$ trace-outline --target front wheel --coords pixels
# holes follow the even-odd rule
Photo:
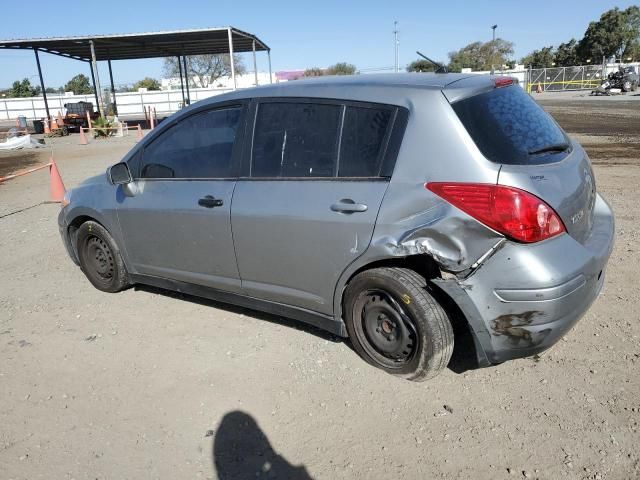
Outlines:
[[[91,283],[99,290],[112,293],[120,291],[128,285],[128,277],[124,262],[116,243],[106,229],[98,223],[93,221],[87,221],[80,226],[76,234],[77,250],[81,269]]]
[[[356,275],[348,285],[345,291],[343,306],[347,329],[355,350],[369,363],[389,373],[414,381],[423,381],[436,376],[447,366],[453,351],[454,338],[451,324],[445,312],[428,291],[426,280],[412,270],[401,268],[375,268]]]

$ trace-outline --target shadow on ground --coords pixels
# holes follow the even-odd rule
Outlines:
[[[248,414],[241,411],[232,411],[225,415],[216,431],[212,451],[212,459],[215,470],[219,479],[224,480],[263,478],[270,478],[300,480],[313,480],[303,465],[297,466],[290,463],[273,449],[266,435],[260,428],[254,418]]]
[[[335,335],[307,323],[267,313],[178,292],[141,284],[137,284],[132,288],[150,293],[163,295],[178,299],[235,313],[296,329],[335,343],[343,343],[347,346],[357,355],[349,340]],[[432,291],[448,312],[454,329],[455,339],[454,351],[448,368],[455,373],[460,374],[478,368],[475,346],[464,317],[455,304],[447,298]]]

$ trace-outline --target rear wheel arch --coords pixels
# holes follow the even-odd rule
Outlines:
[[[427,254],[418,254],[405,257],[395,257],[374,261],[361,266],[352,273],[342,287],[340,294],[340,318],[344,318],[344,297],[346,289],[353,278],[364,271],[379,268],[405,268],[415,272],[426,280],[428,286],[432,287],[429,292],[446,312],[453,327],[455,341],[453,355],[454,370],[461,371],[477,367],[481,362],[475,360],[480,358],[475,339],[475,333],[471,324],[461,309],[453,298],[431,280],[442,278],[442,271],[435,259]]]

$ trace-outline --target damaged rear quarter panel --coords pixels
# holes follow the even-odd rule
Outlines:
[[[420,254],[426,254],[433,258],[442,270],[454,273],[463,272],[470,269],[478,260],[495,246],[502,236],[428,191],[421,185],[408,187],[404,185],[390,187],[384,200],[398,205],[403,209],[394,211],[392,216],[387,212],[381,212],[370,248],[383,257],[402,257]],[[395,202],[391,199],[395,196],[403,197],[404,202]],[[407,197],[415,197],[407,201]]]

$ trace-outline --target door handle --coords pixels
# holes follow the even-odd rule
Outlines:
[[[358,203],[355,202],[351,199],[342,199],[339,201],[331,205],[330,209],[335,212],[348,214],[358,212],[363,212],[367,211],[368,207],[366,204]]]
[[[223,200],[221,199],[217,199],[210,195],[206,195],[205,197],[199,199],[198,201],[198,205],[199,205],[206,208],[211,208],[223,206]]]

